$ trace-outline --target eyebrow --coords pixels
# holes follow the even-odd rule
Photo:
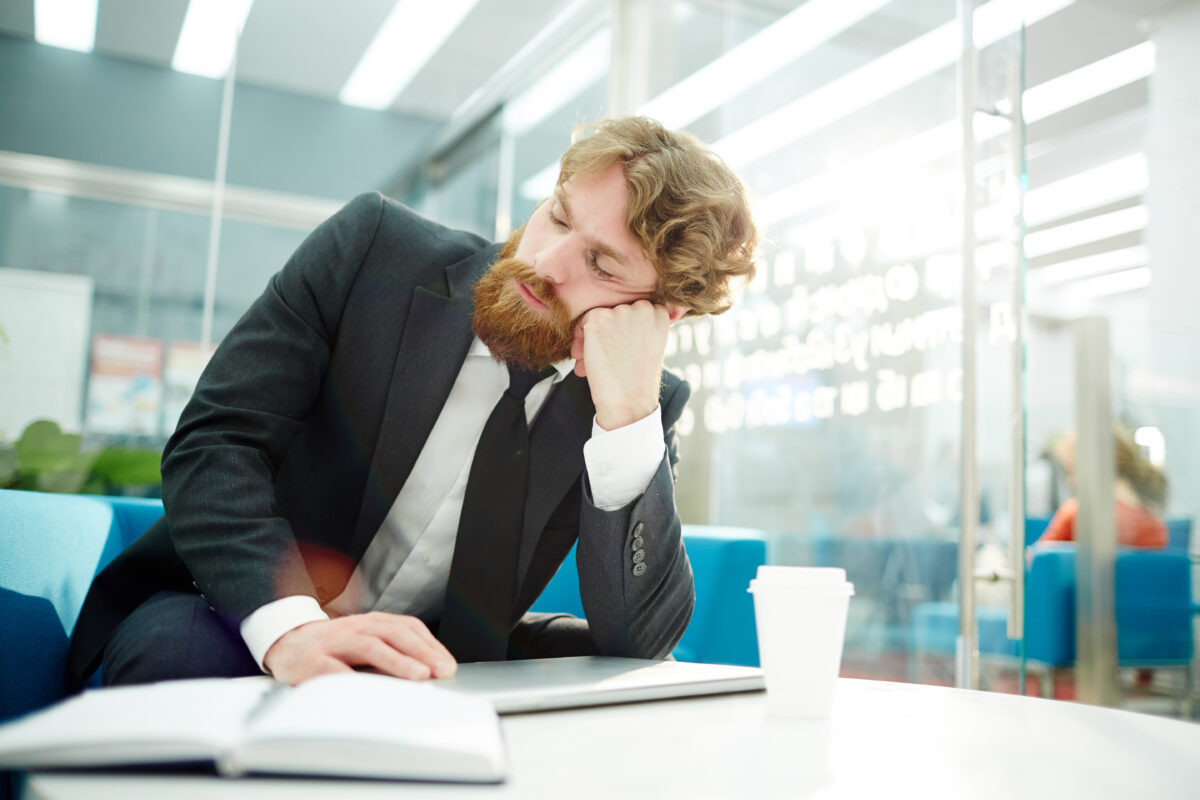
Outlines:
[[[615,261],[622,266],[628,266],[627,259],[615,249],[604,243],[591,238],[587,238],[588,245],[599,253]],[[574,229],[575,226],[571,210],[564,191],[560,185],[554,189],[554,195],[563,209],[568,221]],[[616,276],[625,280],[624,276]]]

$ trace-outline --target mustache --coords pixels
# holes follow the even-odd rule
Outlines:
[[[476,286],[473,330],[497,359],[507,363],[517,363],[528,369],[538,370],[569,356],[574,336],[574,323],[564,302],[557,295],[552,285],[538,275],[532,266],[517,259],[510,253],[517,248],[506,247],[497,260]],[[532,309],[516,288],[517,281],[526,286],[531,294],[546,305],[546,309]]]

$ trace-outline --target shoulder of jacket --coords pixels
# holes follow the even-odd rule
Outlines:
[[[376,191],[359,194],[346,207],[364,213],[379,215],[379,228],[376,235],[402,237],[413,243],[419,243],[439,251],[444,251],[448,257],[460,258],[493,244],[488,239],[466,231],[451,228],[425,217],[413,209]]]

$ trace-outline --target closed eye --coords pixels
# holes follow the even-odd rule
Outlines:
[[[587,258],[589,267],[598,278],[605,281],[613,280],[617,277],[598,266],[597,255],[593,252],[589,252]]]

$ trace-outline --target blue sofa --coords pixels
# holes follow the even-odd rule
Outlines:
[[[1123,667],[1180,667],[1188,670],[1190,691],[1193,644],[1191,584],[1191,560],[1182,550],[1170,547],[1160,550],[1119,548],[1114,568],[1114,582],[1118,663]],[[1076,653],[1075,565],[1076,549],[1074,543],[1046,543],[1035,546],[1025,581],[1025,658],[1049,678],[1055,670],[1073,666]],[[953,654],[958,630],[958,611],[956,602],[923,603],[914,610],[912,623],[914,643],[918,655],[930,653]],[[982,608],[977,613],[980,657],[1019,658],[1019,641],[1007,638],[1007,611],[1002,608]]]

